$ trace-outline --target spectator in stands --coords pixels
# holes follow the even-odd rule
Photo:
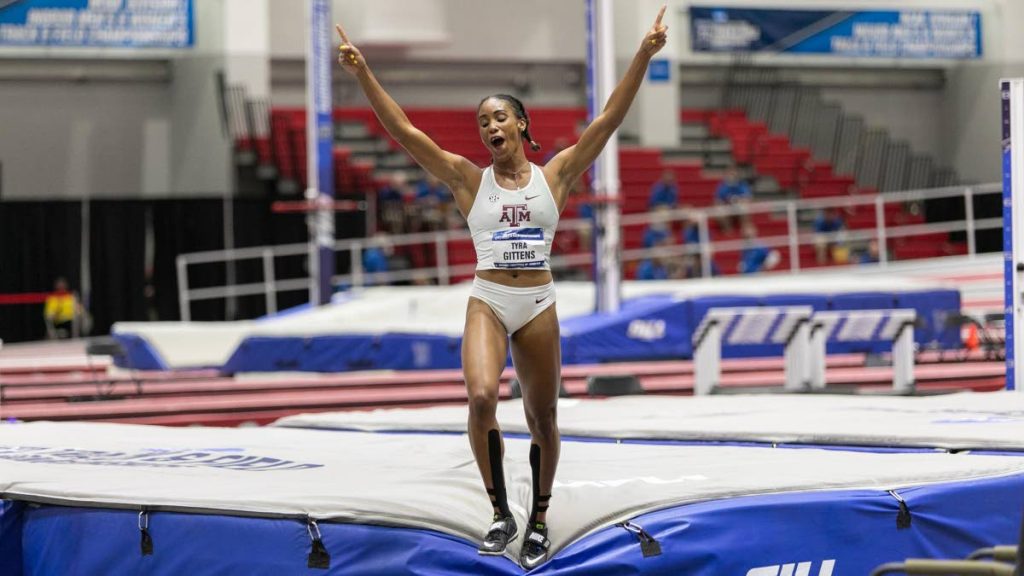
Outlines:
[[[662,260],[657,258],[643,259],[638,266],[636,272],[636,280],[664,280],[669,278],[668,269]]]
[[[833,208],[826,208],[818,213],[815,218],[813,224],[816,260],[819,265],[827,264],[830,259],[839,263],[845,263],[846,258],[840,258],[840,252],[843,248],[844,240],[841,235],[836,235],[845,230],[845,222],[837,209]]]
[[[879,262],[879,245],[877,240],[872,239],[868,244],[866,248],[857,252],[851,258],[851,262],[859,264],[869,264]]]
[[[44,320],[47,330],[48,339],[64,339],[73,337],[78,335],[77,323],[81,317],[82,309],[76,294],[69,290],[67,280],[63,277],[58,277],[54,283],[54,289],[46,298],[44,304]]]
[[[428,231],[440,230],[445,228],[447,219],[447,212],[452,206],[452,196],[449,190],[434,176],[428,173],[426,178],[417,183],[415,192],[416,208],[420,213],[423,226]]]
[[[400,175],[396,175],[384,183],[378,190],[377,198],[384,230],[391,234],[403,234],[406,230],[404,209],[405,195],[405,178]]]
[[[415,199],[422,201],[436,200],[443,203],[451,200],[451,194],[447,188],[434,175],[427,173],[425,178],[417,183],[415,190]]]
[[[666,239],[674,240],[672,226],[667,214],[671,211],[669,206],[661,204],[655,207],[653,214],[654,219],[649,223],[644,233],[642,243],[644,248],[651,248],[662,243]]]
[[[388,272],[389,270],[389,253],[393,253],[393,247],[383,241],[379,240],[364,248],[362,252],[362,263],[363,271],[366,275],[364,279],[364,285],[370,285],[381,284],[378,278],[378,274]],[[381,240],[386,238],[386,234],[381,234],[376,237]]]
[[[684,244],[700,244],[700,232],[698,220],[688,215],[682,221],[682,240]],[[692,208],[689,206],[684,206],[684,208]]]
[[[778,251],[768,247],[758,240],[756,228],[752,224],[748,224],[743,227],[742,232],[745,242],[745,246],[741,254],[738,270],[742,274],[752,274],[771,269],[777,265],[780,259],[780,255]]]
[[[653,209],[661,205],[667,206],[670,208],[676,208],[678,201],[678,188],[676,182],[675,174],[672,170],[666,169],[663,173],[661,179],[652,186],[649,201],[649,209]]]
[[[362,256],[363,269],[365,273],[373,274],[388,271],[388,249],[392,248],[389,246],[386,248],[381,245],[367,246],[363,251]]]
[[[730,234],[734,228],[734,222],[738,222],[741,230],[749,223],[749,217],[744,206],[752,200],[753,196],[749,185],[739,177],[738,169],[734,166],[729,166],[726,171],[724,179],[719,185],[715,194],[715,205],[720,206],[731,206],[739,208],[738,213],[719,217],[718,221],[721,229],[725,234]]]
[[[643,260],[639,264],[636,271],[636,279],[641,280],[662,280],[681,277],[682,271],[678,259],[668,255],[659,254]],[[675,238],[670,234],[662,236],[650,247],[655,248],[669,249],[676,245]]]
[[[581,250],[589,252],[592,249],[593,229],[592,225],[575,230],[578,236],[578,245]],[[586,198],[591,194],[588,183],[588,179],[584,176],[577,181],[574,190],[571,198],[580,199]],[[585,202],[578,205],[577,212],[577,218],[589,220],[593,223],[596,213],[593,204]]]

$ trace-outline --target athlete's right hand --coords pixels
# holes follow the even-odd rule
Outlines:
[[[346,34],[340,24],[336,24],[336,29],[342,41],[339,50],[338,60],[345,71],[355,76],[360,70],[366,66],[365,60],[360,52],[349,40]]]

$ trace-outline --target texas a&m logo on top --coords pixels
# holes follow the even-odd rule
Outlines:
[[[509,227],[518,227],[521,222],[530,222],[530,212],[527,204],[515,204],[513,205],[502,205],[502,214],[499,220],[499,223],[509,222]]]

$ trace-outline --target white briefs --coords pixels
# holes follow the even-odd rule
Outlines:
[[[510,336],[513,334],[549,307],[555,303],[555,291],[553,281],[541,286],[531,287],[511,287],[474,277],[473,286],[470,296],[477,298],[487,304],[494,312]]]

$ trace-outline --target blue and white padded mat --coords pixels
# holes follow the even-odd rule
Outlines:
[[[959,450],[1024,451],[1024,393],[1002,391],[998,392],[969,392],[921,397],[836,395],[736,395],[691,397],[646,395],[598,399],[561,399],[557,408],[562,435],[593,438],[714,442],[741,442]],[[466,405],[408,409],[382,409],[371,411],[309,413],[279,419],[274,426],[371,431],[465,432],[468,411]],[[497,418],[506,432],[528,433],[521,399],[499,402]]]
[[[475,549],[490,520],[490,508],[465,436],[438,434],[383,434],[276,428],[234,429],[157,427],[87,423],[31,423],[0,426],[0,497],[8,502],[0,511],[0,549],[10,552],[0,564],[2,574],[94,573],[191,574],[521,574],[514,561],[520,541],[509,547],[509,558],[481,558]],[[745,574],[764,566],[811,561],[820,574],[860,574],[879,562],[936,552],[960,553],[973,546],[1015,537],[1024,500],[1024,457],[777,449],[755,447],[660,445],[605,442],[564,442],[549,518],[553,557],[536,574]],[[521,528],[529,511],[531,478],[527,440],[506,441],[506,472],[511,507]],[[326,568],[310,568],[311,536],[317,533],[330,559]],[[141,524],[152,542],[149,555],[140,550]],[[318,529],[307,529],[307,519],[318,520]],[[629,530],[614,524],[631,520]]]

